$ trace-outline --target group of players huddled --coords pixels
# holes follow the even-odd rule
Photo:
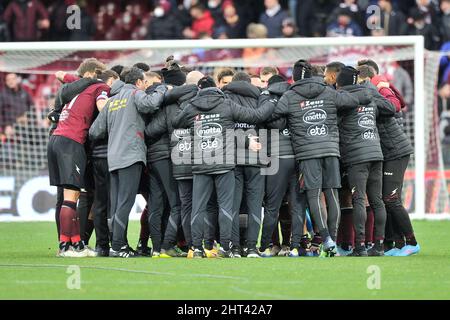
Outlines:
[[[409,216],[402,203],[402,185],[409,158],[414,151],[404,130],[402,112],[407,108],[400,93],[379,72],[378,64],[369,59],[358,61],[356,69],[336,61],[321,67],[299,59],[293,66],[292,81],[285,80],[274,66],[262,68],[258,76],[223,68],[214,79],[198,71],[187,69],[170,56],[161,70],[154,71],[142,62],[130,67],[116,66],[110,69],[94,58],[83,61],[75,75],[57,71],[56,77],[63,83],[48,118],[54,123],[48,145],[48,161],[50,184],[58,187],[56,214],[60,257],[112,256],[125,258],[138,256],[204,258],[253,258],[279,256],[406,256],[420,252]],[[129,215],[139,192],[148,202],[141,216],[141,231],[136,251],[131,247],[127,238]],[[94,228],[96,233],[95,251],[87,245]]]

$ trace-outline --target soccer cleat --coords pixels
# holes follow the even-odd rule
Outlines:
[[[86,249],[81,250],[75,249],[71,246],[67,249],[60,249],[57,254],[57,257],[62,257],[77,258],[81,258],[88,257],[88,253]]]
[[[257,249],[255,248],[251,248],[247,250],[247,256],[245,257],[250,258],[261,258],[261,257]]]
[[[377,242],[377,243],[373,245],[370,249],[367,250],[368,256],[384,256],[383,244]]]
[[[367,251],[365,247],[359,247],[361,248],[355,247],[353,250],[353,252],[347,256],[358,257],[367,257],[368,255]]]
[[[281,251],[281,247],[280,247],[276,245],[272,246],[270,249],[272,258],[273,256],[277,256],[280,251]]]
[[[110,255],[111,257],[124,258],[132,258],[137,257],[137,255],[135,251],[131,249],[132,248],[127,245],[126,245],[122,247],[118,251],[111,249],[110,251]]]
[[[419,244],[418,244],[414,246],[412,245],[406,245],[401,249],[397,252],[395,256],[402,256],[400,257],[415,255],[413,254],[417,254],[420,252],[420,248]]]
[[[188,252],[187,257],[188,259],[192,259],[193,257],[193,255],[194,251],[191,247]]]
[[[181,257],[185,257],[188,255],[176,246],[166,250],[164,249],[161,250],[160,255],[161,258]]]
[[[320,252],[319,257],[333,257],[337,254],[336,247],[336,243],[330,238],[332,237],[327,237],[323,243],[322,243]]]
[[[144,246],[139,243],[137,247],[136,248],[136,252],[137,252],[139,256],[150,257],[152,256],[152,248],[148,247],[149,246]]]
[[[240,248],[238,247],[232,247],[231,251],[232,251],[234,259],[235,258],[240,258],[242,257]],[[220,249],[219,252],[220,254]]]
[[[299,249],[298,248],[294,248],[291,250],[290,251],[288,256],[291,257],[298,257],[300,256],[299,251]]]
[[[160,258],[160,252],[154,251],[152,253],[152,258],[156,258],[154,259],[159,258]]]
[[[97,251],[93,249],[88,246],[85,246],[84,250],[88,251],[87,252],[87,256],[90,257],[97,257],[98,255]]]
[[[193,256],[194,259],[200,258],[204,258],[205,256],[205,254],[203,250],[198,249],[194,249]]]
[[[402,251],[398,248],[395,247],[389,250],[384,252],[384,256],[396,256],[399,251]]]
[[[277,255],[280,256],[288,256],[290,251],[290,250],[289,246],[283,245]]]
[[[260,256],[264,258],[266,258],[273,257],[272,252],[272,250],[268,248],[267,248],[262,252],[260,252]]]
[[[227,251],[222,248],[219,249],[218,257],[223,258],[235,258],[235,257],[232,250],[227,250]]]
[[[101,247],[96,247],[97,257],[109,257],[110,248],[108,247],[103,248]]]
[[[216,258],[218,257],[218,253],[214,248],[210,250],[206,249],[204,249],[204,251],[207,259],[208,258]]]
[[[338,252],[339,256],[349,256],[353,251],[353,249],[347,250],[346,250],[339,246],[337,246],[336,248],[337,250],[337,254]]]

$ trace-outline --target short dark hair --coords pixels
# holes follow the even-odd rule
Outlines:
[[[112,67],[111,70],[116,72],[119,76],[121,74],[124,68],[124,66],[122,65],[116,65]]]
[[[358,66],[367,65],[371,67],[375,70],[376,74],[379,74],[379,67],[377,63],[374,60],[370,59],[361,59],[363,60],[359,60],[357,64]]]
[[[362,78],[370,78],[370,79],[374,77],[376,72],[373,67],[372,67],[368,65],[360,65],[356,68],[359,72],[359,77]]]
[[[125,78],[128,73],[130,72],[131,68],[127,67],[124,67],[121,72],[120,75],[120,80],[124,82],[125,82]]]
[[[323,76],[324,74],[324,67],[321,65],[312,65],[312,76]]]
[[[98,76],[98,80],[99,79],[105,82],[109,79],[111,78],[118,79],[119,77],[119,76],[115,71],[111,70],[105,70],[103,73]]]
[[[243,81],[251,83],[251,79],[249,75],[245,72],[241,71],[239,72],[238,72],[233,76],[232,81]]]
[[[301,59],[294,63],[294,65],[292,75],[293,80],[296,81],[301,80],[307,78],[311,78],[312,74],[312,67],[311,65],[308,61]]]
[[[284,82],[286,81],[282,76],[278,75],[274,75],[268,80],[268,84],[269,86],[275,83]]]
[[[125,83],[134,85],[139,80],[144,80],[144,71],[141,69],[136,67],[132,67],[125,77]]]
[[[133,65],[133,67],[136,67],[144,71],[145,72],[151,71],[150,70],[150,66],[147,64],[142,62],[138,62]]]
[[[270,74],[274,75],[278,75],[279,73],[278,69],[276,67],[272,67],[268,66],[269,67],[263,67],[260,71],[260,75],[266,75]]]
[[[326,69],[330,71],[335,73],[339,73],[341,70],[341,69],[345,67],[345,64],[341,62],[337,61],[333,61],[335,62],[328,63],[326,66]]]
[[[204,76],[199,80],[197,84],[200,89],[203,89],[212,87],[216,87],[216,85],[214,79],[209,76]]]
[[[233,69],[229,68],[225,68],[218,73],[217,78],[218,82],[219,82],[225,77],[229,76],[233,77],[235,75],[235,71]]]

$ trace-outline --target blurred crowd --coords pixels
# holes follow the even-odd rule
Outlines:
[[[248,0],[244,1],[222,0],[143,0],[139,1],[109,0],[6,0],[0,6],[0,41],[30,41],[49,40],[56,41],[79,40],[171,39],[223,38],[236,38],[255,37],[256,38],[338,36],[425,35],[426,49],[437,50],[444,43],[450,40],[450,0],[264,0]],[[81,9],[81,29],[68,30],[66,23],[67,7],[76,3]],[[381,15],[366,12],[369,5],[378,5]]]

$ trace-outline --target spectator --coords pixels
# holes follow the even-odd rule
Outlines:
[[[438,49],[439,45],[439,40],[440,42],[439,36],[434,26],[425,22],[425,14],[421,11],[416,9],[416,10],[411,11],[411,15],[410,19],[414,22],[409,26],[408,35],[420,35],[424,36],[425,48],[429,50],[434,50]]]
[[[282,34],[284,38],[293,38],[298,36],[295,23],[293,19],[289,17],[282,21]]]
[[[361,29],[352,19],[352,12],[347,8],[340,8],[337,14],[337,20],[329,25],[327,29],[327,36],[333,37],[340,36],[362,36],[363,34]]]
[[[258,24],[252,23],[248,25],[247,30],[247,38],[254,39],[268,38],[267,37],[268,31],[266,27],[262,24]],[[244,48],[243,50],[242,57],[246,60],[256,60],[262,56],[267,50],[266,48]]]
[[[450,84],[446,83],[439,89],[438,98],[438,109],[439,121],[440,135],[442,143],[442,153],[444,157],[444,163],[446,167],[450,167]]]
[[[450,42],[445,42],[442,46],[440,50],[441,51],[440,66],[440,71],[441,77],[440,82],[441,84],[447,82],[450,76],[450,55],[447,53],[450,52]]]
[[[450,41],[450,0],[442,0],[440,6],[440,8],[442,12],[441,21],[439,25],[439,30],[441,37],[441,41],[444,43]]]
[[[9,30],[7,23],[3,20],[3,15],[4,9],[1,3],[0,6],[0,42],[8,42],[11,40]]]
[[[4,13],[4,19],[9,26],[9,28],[12,32],[12,37],[14,41],[38,41],[41,37],[40,31],[48,29],[50,25],[48,13],[43,4],[38,0],[14,0],[9,4]]]
[[[14,133],[13,126],[15,122],[26,123],[25,112],[31,110],[32,100],[29,94],[21,87],[17,74],[13,73],[7,73],[5,79],[5,88],[0,93],[0,133],[3,133],[9,139]]]
[[[50,23],[51,27],[49,30],[49,39],[52,41],[68,41],[70,35],[66,25],[66,20],[60,18],[67,15],[67,9],[68,7],[67,0],[57,0],[49,7],[48,12],[49,10]],[[69,2],[75,2],[74,0]]]
[[[434,1],[428,0],[416,0],[416,5],[410,9],[408,22],[409,24],[413,24],[414,16],[416,13],[418,11],[422,13],[426,24],[437,24],[439,19],[439,9],[436,5]]]
[[[221,26],[225,25],[225,22],[223,12],[224,5],[232,2],[228,1],[218,0],[210,0],[208,1],[207,2],[207,9],[210,11],[211,15],[215,22],[214,28],[218,28]]]
[[[223,13],[225,22],[225,31],[226,37],[231,39],[236,38],[245,38],[245,32],[246,28],[245,23],[240,17],[237,13],[236,9],[234,5],[229,3],[224,5],[224,9]]]
[[[399,11],[394,10],[391,0],[379,0],[378,5],[381,10],[381,19],[380,23],[384,31],[384,35],[402,35],[406,34],[407,30],[406,19],[403,13]]]
[[[361,28],[365,25],[362,13],[360,9],[356,0],[342,0],[340,4],[333,11],[328,21],[329,24],[337,20],[339,14],[344,10],[348,12],[350,14],[351,20]]]
[[[305,37],[309,37],[313,36],[313,31],[319,29],[315,26],[317,25],[317,21],[315,13],[315,0],[299,0],[297,4],[296,13],[296,24],[298,28],[298,32],[300,36]]]
[[[80,28],[71,30],[70,37],[70,41],[88,41],[93,40],[96,33],[96,25],[93,18],[90,15],[86,9],[87,4],[86,0],[82,0],[77,2],[80,9],[80,17],[81,19],[80,24]]]
[[[265,7],[266,9],[264,13],[260,17],[259,22],[267,28],[268,32],[268,38],[277,38],[283,36],[282,31],[282,24],[283,20],[289,16],[287,12],[283,10],[280,5],[278,0],[264,0]]]
[[[193,20],[192,23],[191,28],[187,28],[183,31],[183,35],[187,38],[195,39],[205,35],[211,37],[213,33],[214,20],[212,17],[210,11],[206,10],[204,6],[200,4],[196,4],[190,8],[190,14]]]
[[[149,26],[148,28],[147,39],[161,40],[168,39],[182,39],[182,30],[180,25],[171,11],[171,4],[167,1],[160,1],[158,5],[154,8],[152,18],[151,16]]]

